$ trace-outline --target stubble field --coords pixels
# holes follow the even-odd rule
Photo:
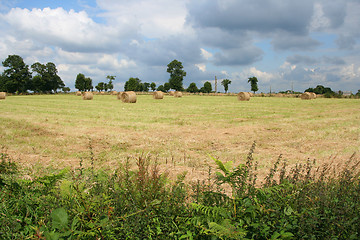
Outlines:
[[[81,159],[87,166],[91,161],[91,153],[94,153],[95,168],[114,169],[128,159],[135,166],[135,158],[143,154],[150,156],[152,161],[157,161],[162,171],[168,171],[171,177],[187,170],[187,180],[201,179],[207,176],[208,166],[215,166],[209,155],[224,161],[233,161],[236,165],[245,162],[248,151],[255,140],[257,145],[253,156],[258,163],[259,173],[267,171],[281,154],[290,164],[304,163],[309,159],[316,159],[317,163],[346,161],[354,153],[358,153],[360,149],[360,101],[356,99],[330,99],[320,98],[313,100],[302,100],[298,98],[254,97],[248,102],[239,102],[235,96],[201,96],[195,95],[178,98],[167,96],[162,100],[154,100],[151,95],[138,95],[136,104],[126,104],[110,95],[96,95],[92,101],[84,101],[77,95],[49,95],[10,96],[0,102],[0,143],[1,151],[10,155],[12,159],[27,168],[39,172],[48,168],[78,167]]]

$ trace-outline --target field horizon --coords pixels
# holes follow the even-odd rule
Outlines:
[[[180,98],[166,96],[161,100],[154,100],[151,95],[138,95],[136,104],[125,104],[111,95],[96,95],[92,101],[84,101],[81,97],[70,94],[11,96],[0,102],[1,118],[0,136],[2,150],[23,166],[35,169],[42,167],[62,168],[66,167],[77,168],[81,159],[85,164],[89,164],[93,153],[96,168],[113,169],[128,159],[135,159],[142,154],[151,156],[152,161],[157,161],[161,170],[169,172],[171,176],[187,171],[187,180],[203,179],[207,174],[208,166],[215,166],[210,156],[214,157],[224,162],[232,161],[237,165],[246,161],[247,154],[253,142],[258,143],[253,156],[258,163],[259,170],[266,172],[276,160],[280,154],[289,164],[306,163],[307,159],[315,160],[320,164],[332,161],[345,161],[360,150],[360,115],[358,99],[331,99],[321,98],[313,100],[302,100],[298,98],[256,97],[247,102],[238,101],[236,96],[205,96],[191,95]]]

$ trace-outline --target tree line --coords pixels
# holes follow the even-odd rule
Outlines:
[[[51,62],[44,64],[36,62],[30,66],[25,64],[23,58],[17,55],[10,55],[1,63],[5,69],[0,76],[0,91],[11,93],[25,93],[28,91],[32,91],[35,93],[56,93],[59,89],[65,92],[71,91],[69,87],[65,87],[64,83],[58,74],[58,71],[55,64]],[[207,80],[202,87],[198,88],[195,82],[190,83],[187,89],[184,89],[183,84],[183,80],[186,75],[181,62],[175,59],[167,65],[167,71],[170,75],[169,81],[157,87],[155,82],[150,83],[146,82],[142,82],[138,77],[130,77],[128,81],[125,82],[124,89],[126,91],[139,91],[148,92],[151,88],[152,92],[156,90],[166,92],[172,89],[176,91],[185,91],[193,93],[209,93],[213,91],[211,83]],[[93,82],[91,78],[79,73],[75,80],[75,88],[81,91],[93,91],[94,89]],[[106,77],[109,82],[99,82],[95,87],[96,90],[101,91],[112,91],[114,87],[113,82],[116,76],[109,75]],[[248,82],[251,83],[251,91],[257,91],[257,77],[251,77]],[[224,79],[220,82],[224,89],[226,93],[232,80]]]
[[[66,87],[64,83],[58,75],[58,71],[55,64],[51,62],[44,64],[37,62],[31,65],[31,67],[25,64],[23,58],[17,55],[10,55],[1,63],[5,68],[4,72],[0,76],[0,91],[11,93],[25,93],[29,90],[38,93],[48,93],[57,92],[60,88],[64,91],[70,91],[70,88]]]

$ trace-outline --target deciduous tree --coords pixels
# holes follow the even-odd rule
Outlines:
[[[194,83],[190,83],[189,87],[187,88],[187,92],[195,93],[200,91],[199,90],[197,86],[196,87],[196,83],[192,82]]]
[[[252,77],[248,78],[248,83],[250,83],[251,87],[251,91],[255,92],[254,93],[254,95],[257,90],[258,92],[258,87],[257,82],[258,84],[258,79],[255,77]]]
[[[154,82],[153,81],[150,85],[151,90],[154,91],[156,90],[156,83]]]
[[[29,89],[31,82],[31,76],[28,65],[26,65],[21,57],[17,55],[10,55],[1,63],[5,69],[2,76],[1,87],[4,91],[11,93],[15,93],[16,92],[21,93],[25,92]]]
[[[183,78],[186,76],[186,72],[183,70],[183,66],[181,62],[176,60],[174,60],[168,64],[167,67],[167,72],[170,73],[170,78],[169,80],[170,88],[176,90],[176,91],[180,91],[183,90]]]
[[[207,93],[213,92],[212,91],[212,86],[210,82],[208,81],[204,83],[204,85],[200,90],[200,92]]]

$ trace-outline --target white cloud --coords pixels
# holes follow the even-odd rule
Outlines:
[[[6,21],[10,26],[17,38],[27,39],[31,39],[43,44],[51,45],[55,45],[71,51],[91,51],[112,49],[122,43],[122,41],[114,41],[114,39],[125,39],[133,34],[130,24],[117,27],[102,25],[95,22],[89,17],[85,11],[77,12],[73,10],[67,11],[61,8],[53,9],[48,8],[40,9],[35,8],[31,10],[25,9],[15,8],[10,10],[7,14],[2,15],[2,19]]]
[[[115,0],[102,0],[104,1],[97,1],[100,8],[107,11],[100,16],[108,18],[108,21],[114,21],[119,24],[130,23],[138,27],[140,33],[148,38],[162,38],[170,35],[174,35],[184,31],[185,26],[184,25],[187,12],[186,5],[186,1],[150,0],[152,1],[142,0],[137,1]]]
[[[202,48],[200,49],[201,51],[201,55],[207,60],[213,56],[213,54],[209,52]]]
[[[197,66],[199,70],[203,72],[207,71],[206,70],[206,65],[204,64],[195,64],[196,68]]]

